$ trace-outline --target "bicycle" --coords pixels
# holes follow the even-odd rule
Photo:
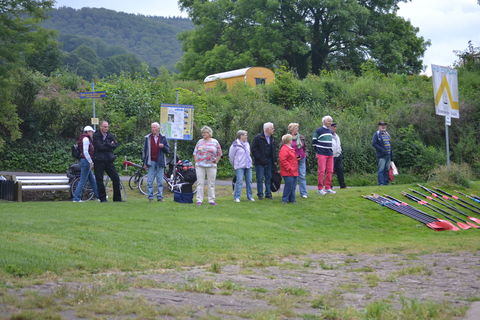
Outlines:
[[[187,165],[189,161],[178,161],[174,166],[171,161],[168,164],[168,170],[164,170],[163,180],[166,185],[166,188],[171,192],[180,192],[185,191],[186,188],[192,187],[192,193],[196,193],[196,175],[194,178],[192,175],[193,166],[191,164]],[[147,195],[147,183],[146,170],[140,165],[127,160],[122,163],[126,166],[132,166],[138,168],[129,179],[129,187],[133,189],[137,188],[141,194]],[[155,190],[153,195],[158,194]],[[187,170],[191,170],[188,173]]]
[[[146,171],[143,166],[137,164],[127,160],[123,160],[123,165],[125,166],[125,170],[126,170],[128,166],[132,166],[137,169],[130,177],[128,183],[128,185],[131,190],[138,189],[139,189],[138,185],[140,182],[141,178],[145,175]]]
[[[80,180],[80,164],[76,163],[70,166],[67,172],[67,176],[69,177],[70,181],[70,192],[72,197],[75,190]],[[95,196],[92,188],[88,179],[85,183],[81,197],[83,201],[93,200]],[[109,198],[113,198],[113,188],[110,183],[110,178],[105,174],[104,179],[105,190],[107,195],[107,199]],[[120,189],[122,200],[127,200],[127,195],[126,190],[121,181],[120,182]]]

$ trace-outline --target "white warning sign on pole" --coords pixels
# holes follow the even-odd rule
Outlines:
[[[458,87],[457,70],[447,67],[432,65],[432,76],[434,91],[434,97],[436,113],[438,115],[445,116],[449,116],[452,118],[459,118],[459,108]]]

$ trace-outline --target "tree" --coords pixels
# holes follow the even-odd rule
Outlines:
[[[0,149],[2,149],[7,139],[15,140],[21,137],[21,133],[19,127],[21,121],[16,111],[16,107],[13,101],[13,93],[17,83],[17,70],[25,65],[25,56],[31,51],[34,40],[37,35],[37,24],[44,16],[44,9],[51,8],[53,1],[47,0],[0,0]]]
[[[429,43],[417,35],[418,29],[396,14],[398,2],[407,0],[219,0],[214,1],[196,0],[179,0],[182,9],[187,11],[196,26],[195,30],[183,33],[180,38],[183,42],[184,54],[178,66],[185,78],[202,78],[208,74],[251,65],[275,66],[284,64],[296,71],[302,79],[310,72],[316,74],[325,69],[349,69],[359,72],[361,64],[371,58],[382,72],[417,73],[423,68],[421,58]]]

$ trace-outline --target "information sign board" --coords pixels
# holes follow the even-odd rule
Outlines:
[[[190,105],[170,104],[161,104],[160,113],[160,117],[161,133],[166,136],[167,139],[180,140],[193,140],[193,128],[194,110],[194,106]]]

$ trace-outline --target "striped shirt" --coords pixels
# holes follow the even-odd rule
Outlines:
[[[219,142],[215,139],[212,138],[208,140],[200,139],[196,145],[193,154],[195,158],[196,165],[203,167],[215,167],[217,162],[222,155],[222,150]]]
[[[379,135],[381,139],[382,140],[386,151],[389,153],[391,152],[391,140],[390,136],[387,131],[380,131],[380,133]]]
[[[320,127],[320,129],[319,127],[313,135],[312,144],[316,153],[316,154],[328,156],[332,156],[333,154],[332,139],[332,134],[331,130],[324,126]]]

